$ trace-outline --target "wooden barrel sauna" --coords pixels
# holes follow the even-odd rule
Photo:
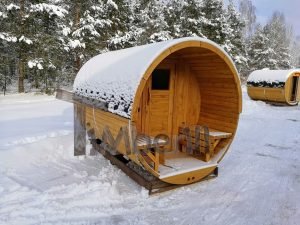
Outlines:
[[[235,135],[242,107],[242,99],[240,81],[236,68],[232,60],[221,47],[209,40],[195,37],[172,40],[100,54],[90,60],[81,68],[75,80],[73,90],[76,98],[84,109],[84,124],[87,131],[93,131],[98,140],[116,154],[120,154],[151,173],[163,181],[173,184],[186,184],[196,182],[210,174],[214,171],[227,151]],[[130,138],[125,139],[126,133]],[[119,141],[116,145],[115,140]]]
[[[251,73],[247,80],[247,91],[250,98],[254,100],[260,100],[264,101],[273,102],[284,103],[290,105],[297,105],[300,100],[300,69],[293,69],[291,70],[257,70]]]

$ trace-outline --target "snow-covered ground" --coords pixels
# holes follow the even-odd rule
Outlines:
[[[0,97],[0,224],[119,224],[198,224],[209,224],[232,225],[249,224],[266,225],[299,224],[300,218],[300,107],[277,107],[249,100],[244,90],[244,107],[235,141],[221,163],[219,177],[215,179],[194,184],[154,196],[148,196],[147,191],[136,184],[101,156],[73,157],[73,109],[72,104],[56,100],[53,97],[29,94]]]

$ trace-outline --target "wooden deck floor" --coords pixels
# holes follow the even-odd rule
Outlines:
[[[178,174],[184,173],[201,169],[213,166],[217,166],[215,165],[217,164],[209,162],[205,162],[194,157],[190,156],[185,153],[179,152],[175,152],[177,153],[166,153],[165,156],[165,160],[164,164],[160,164],[159,168],[160,178],[163,178],[171,176]]]

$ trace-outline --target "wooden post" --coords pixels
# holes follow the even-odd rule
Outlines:
[[[74,103],[74,156],[85,155],[86,153],[86,136],[85,117],[85,106],[79,103]]]

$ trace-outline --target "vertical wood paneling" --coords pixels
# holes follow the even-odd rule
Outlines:
[[[106,126],[108,127],[114,139],[116,139],[117,136],[120,130],[120,128],[128,126],[129,122],[129,120],[105,111],[97,109],[94,109],[90,107],[86,107],[86,123],[87,129],[94,129],[96,137],[102,139],[103,131]],[[126,155],[126,148],[124,139],[122,139],[120,143],[117,147],[117,150],[121,153],[125,155]]]

